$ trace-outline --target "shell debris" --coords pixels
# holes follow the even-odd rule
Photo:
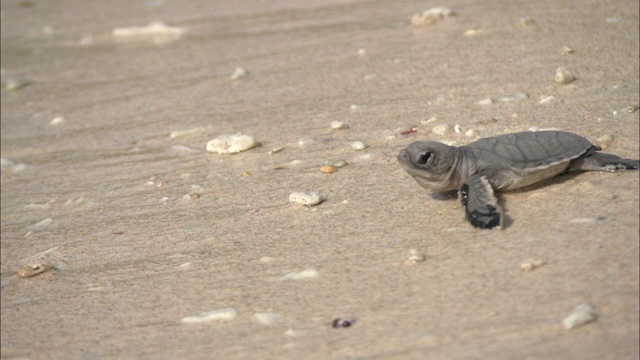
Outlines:
[[[53,118],[49,123],[50,126],[54,126],[63,124],[67,121],[66,120],[65,118],[61,116],[56,116],[58,117]]]
[[[325,160],[325,165],[330,166],[337,168],[339,168],[343,167],[347,165],[347,163],[345,160],[341,159],[330,159],[326,161]]]
[[[295,192],[290,194],[289,201],[295,203],[306,206],[312,206],[320,204],[323,200],[322,196],[317,192]]]
[[[15,78],[9,78],[3,81],[2,80],[3,87],[10,91],[13,91],[21,89],[33,83],[32,82],[32,81],[25,79],[21,78],[17,78],[13,77]]]
[[[277,315],[271,312],[259,312],[254,314],[254,317],[258,323],[265,325],[272,325],[276,322],[277,318]]]
[[[438,135],[446,135],[451,133],[453,129],[452,128],[449,124],[441,124],[434,126],[431,130],[432,133]]]
[[[562,53],[565,55],[569,55],[574,53],[575,51],[574,49],[566,45],[562,47]]]
[[[149,40],[154,43],[159,44],[177,40],[181,38],[186,31],[184,28],[168,26],[162,22],[153,22],[146,26],[118,28],[113,29],[111,34],[114,40],[121,41],[136,41]]]
[[[256,140],[253,136],[236,133],[238,134],[228,134],[219,136],[209,141],[206,146],[206,151],[221,154],[234,154],[251,149],[257,146],[258,144]]]
[[[18,277],[23,278],[29,278],[43,273],[54,268],[47,260],[43,259],[38,259],[34,260],[28,265],[21,267],[17,272]]]
[[[415,249],[411,249],[410,252],[410,256],[405,262],[405,264],[409,265],[413,265],[418,263],[423,262],[426,260],[426,254],[422,253]]]
[[[300,280],[307,279],[316,278],[319,276],[318,272],[314,269],[305,269],[305,270],[298,272],[294,272],[287,274],[279,279],[282,281],[291,280]]]
[[[186,324],[197,323],[201,323],[214,321],[225,320],[230,320],[236,317],[238,313],[236,309],[232,307],[227,308],[219,309],[213,311],[205,312],[195,315],[182,318],[181,322]]]
[[[333,130],[338,130],[347,129],[350,127],[345,122],[335,120],[337,121],[332,121],[330,125]]]
[[[330,165],[326,165],[320,168],[320,172],[329,174],[330,173],[334,173],[338,171],[339,170],[335,167]]]
[[[494,103],[493,99],[489,98],[485,98],[476,102],[477,105],[492,105]]]
[[[453,11],[449,8],[445,7],[435,7],[419,13],[414,14],[411,19],[411,24],[414,26],[422,26],[431,25],[436,23],[453,15]]]
[[[527,272],[533,271],[533,270],[546,264],[546,262],[542,260],[536,259],[530,259],[526,260],[520,264],[520,267],[522,271]]]
[[[244,68],[240,67],[239,67],[235,69],[230,76],[230,79],[233,80],[238,80],[243,78],[247,76],[247,72]]]
[[[597,319],[597,315],[594,310],[592,305],[588,303],[583,303],[574,308],[570,315],[569,315],[562,320],[564,327],[568,330],[594,321]]]
[[[556,83],[561,84],[566,84],[571,82],[575,80],[575,79],[571,72],[563,67],[557,67],[555,75],[555,79]]]
[[[361,151],[367,148],[367,145],[360,141],[355,141],[350,144],[352,149],[357,151]]]

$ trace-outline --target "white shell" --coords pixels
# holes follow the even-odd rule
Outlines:
[[[307,192],[309,193],[301,192],[295,192],[290,194],[289,201],[295,203],[302,205],[309,206],[313,206],[318,204],[323,201],[322,197],[319,193],[315,192]]]
[[[237,309],[230,307],[201,313],[196,315],[185,317],[181,320],[183,324],[184,323],[200,323],[221,320],[229,320],[235,318],[237,315]]]
[[[355,150],[360,151],[365,149],[368,147],[363,142],[359,141],[355,141],[351,143],[351,148]]]
[[[588,303],[584,303],[579,305],[574,309],[570,315],[563,319],[563,324],[566,329],[570,329],[595,321],[597,317],[592,306]]]
[[[65,118],[61,116],[58,116],[54,118],[49,122],[50,127],[51,126],[60,125],[65,123]]]
[[[337,130],[344,129],[348,128],[348,125],[345,123],[341,121],[332,121],[330,126],[331,126],[332,129]]]
[[[446,124],[439,124],[431,129],[431,132],[437,135],[445,135],[451,133],[452,129],[452,128],[450,125]]]
[[[566,84],[571,82],[575,79],[570,71],[562,67],[560,67],[556,69],[555,80],[558,84]]]
[[[221,154],[233,154],[248,150],[258,145],[256,140],[253,136],[240,134],[228,134],[219,136],[207,143],[206,147],[206,151]]]
[[[231,80],[237,80],[242,78],[246,76],[247,75],[247,71],[244,68],[238,67],[233,72],[230,77]]]

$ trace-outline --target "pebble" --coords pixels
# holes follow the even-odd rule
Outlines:
[[[597,223],[606,219],[605,217],[592,217],[590,218],[576,218],[569,220],[569,223],[578,224],[593,224]]]
[[[413,15],[411,19],[411,24],[415,26],[420,26],[431,25],[443,19],[450,17],[453,13],[451,9],[446,7],[435,7]]]
[[[270,325],[274,324],[277,319],[277,315],[273,313],[269,312],[260,312],[254,314],[254,318],[261,324],[266,325]]]
[[[116,40],[122,40],[126,41],[131,40],[151,40],[155,43],[163,43],[181,38],[185,32],[185,28],[175,27],[171,27],[161,22],[153,22],[146,26],[118,28],[112,29],[112,37]]]
[[[187,262],[178,266],[178,269],[181,270],[185,271],[190,270],[193,268],[193,264],[191,262]]]
[[[546,264],[546,262],[542,260],[536,259],[530,259],[526,260],[520,264],[520,267],[522,271],[527,272],[533,271],[533,270]]]
[[[321,203],[323,200],[322,196],[316,192],[295,192],[290,194],[289,201],[302,205],[309,206],[313,206]]]
[[[32,230],[37,230],[48,226],[52,224],[53,223],[53,219],[51,218],[46,218],[38,222],[27,227],[27,229]]]
[[[534,22],[534,20],[530,17],[526,16],[528,17],[523,17],[519,19],[521,25],[526,26],[532,25]]]
[[[4,81],[3,82],[3,86],[8,90],[13,91],[21,89],[33,83],[29,80],[21,78],[9,78]]]
[[[493,99],[489,98],[485,98],[485,99],[480,100],[475,104],[482,105],[490,105],[494,103]]]
[[[18,269],[17,273],[18,277],[23,278],[29,278],[43,273],[52,269],[53,267],[49,262],[43,259],[38,259],[33,261],[29,264]]]
[[[280,152],[286,148],[282,147],[278,147],[273,149],[272,149],[267,153],[270,155],[272,155],[276,153]]]
[[[466,137],[472,137],[476,136],[476,131],[472,129],[470,129],[466,131],[465,134]]]
[[[556,98],[552,95],[549,96],[545,96],[540,99],[539,104],[543,104],[548,103],[554,100]]]
[[[320,172],[325,173],[333,173],[337,171],[338,170],[336,167],[328,165],[327,165],[320,168]]]
[[[350,127],[344,122],[340,121],[339,121],[332,121],[330,125],[332,129],[337,130],[346,129]]]
[[[431,117],[428,119],[424,120],[420,120],[420,122],[422,125],[426,125],[434,122],[437,121],[437,117]]]
[[[196,315],[185,317],[180,321],[183,323],[199,323],[215,321],[222,320],[231,320],[237,316],[237,311],[234,307],[225,308],[201,313]]]
[[[298,272],[293,272],[286,275],[279,279],[282,281],[289,280],[300,280],[304,279],[317,278],[319,274],[318,273],[315,269],[308,269]]]
[[[462,130],[463,130],[461,126],[458,124],[457,123],[454,127],[454,132],[457,134],[462,134]]]
[[[404,262],[407,264],[412,265],[420,262],[424,262],[426,259],[426,255],[414,249],[410,249],[410,257]]]
[[[465,36],[472,37],[477,35],[481,33],[481,30],[479,29],[468,29],[470,30],[466,30],[463,34]]]
[[[452,132],[452,130],[453,130],[451,126],[447,124],[440,124],[438,125],[437,125],[431,129],[431,132],[437,135],[446,135]]]
[[[54,118],[49,122],[50,127],[51,126],[60,125],[65,123],[66,122],[65,118],[61,116],[58,116]]]
[[[368,147],[363,142],[359,141],[355,141],[351,143],[351,147],[353,150],[360,151],[365,149]]]
[[[597,319],[597,315],[594,311],[593,306],[587,303],[584,303],[579,305],[573,310],[571,314],[563,319],[563,323],[564,327],[568,330],[594,321]]]
[[[347,165],[347,163],[345,160],[341,159],[330,159],[325,162],[325,165],[330,166],[337,168],[339,168],[343,167]]]
[[[230,76],[230,79],[233,80],[237,80],[243,78],[247,75],[247,71],[243,68],[239,67],[235,69]]]
[[[569,55],[574,53],[575,51],[574,49],[566,45],[562,47],[562,53],[565,55]]]
[[[510,102],[528,99],[529,97],[527,94],[523,93],[513,93],[515,94],[506,95],[499,98],[498,101],[503,102]]]
[[[575,79],[570,71],[566,69],[563,67],[557,67],[555,75],[555,79],[556,83],[561,84],[566,84],[571,82]]]
[[[222,135],[215,138],[207,143],[206,147],[206,151],[221,154],[234,154],[251,149],[257,146],[258,144],[256,140],[253,136],[240,134],[232,134]]]

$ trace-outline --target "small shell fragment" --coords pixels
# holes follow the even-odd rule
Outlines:
[[[452,132],[452,127],[448,124],[440,124],[438,125],[437,125],[431,129],[431,132],[437,135],[446,135]]]
[[[570,71],[566,69],[563,67],[557,67],[555,75],[555,79],[556,83],[561,84],[566,84],[571,82],[575,79]]]
[[[23,278],[29,278],[43,273],[52,269],[53,267],[49,262],[43,259],[35,259],[28,265],[21,267],[17,272],[18,277]]]
[[[453,14],[452,10],[446,7],[435,7],[413,15],[411,19],[411,24],[415,26],[420,26],[431,25],[441,20],[449,17]]]
[[[494,103],[493,99],[489,98],[485,98],[485,99],[480,100],[476,102],[476,104],[481,105],[492,105]]]
[[[540,101],[539,100],[539,104],[543,104],[548,103],[554,100],[556,98],[552,95],[548,95],[550,96],[546,96],[542,97]]]
[[[329,165],[327,165],[320,168],[320,172],[325,173],[333,173],[337,171],[338,170],[336,167]]]
[[[462,134],[463,130],[461,126],[458,124],[457,123],[454,127],[454,132],[457,134]]]
[[[405,262],[406,264],[411,265],[421,262],[424,262],[426,259],[426,255],[414,249],[410,249],[410,256]]]
[[[31,81],[26,79],[20,78],[9,78],[4,81],[3,82],[3,86],[8,90],[13,91],[18,90],[27,86],[31,84],[33,82]]]
[[[201,313],[196,315],[185,317],[180,321],[183,323],[199,323],[215,321],[220,320],[231,320],[237,316],[237,309],[230,307]]]
[[[526,16],[528,17],[523,17],[519,19],[521,25],[526,26],[532,25],[534,22],[533,18]]]
[[[333,130],[337,130],[346,129],[349,127],[345,122],[339,121],[332,121],[330,125]]]
[[[273,149],[272,149],[267,153],[270,155],[272,155],[276,153],[280,152],[286,148],[282,147],[278,147]]]
[[[254,318],[261,324],[266,325],[271,325],[275,323],[277,319],[277,315],[273,313],[269,312],[259,312],[254,314]]]
[[[533,271],[533,270],[546,264],[546,262],[542,260],[536,259],[530,259],[526,260],[520,264],[520,267],[522,271],[527,272]]]
[[[51,126],[60,125],[65,123],[65,118],[61,116],[58,116],[54,118],[49,122],[50,127]]]
[[[332,327],[335,328],[347,328],[351,326],[356,322],[356,318],[337,318],[332,321]]]
[[[215,138],[207,143],[206,147],[206,151],[221,154],[235,154],[256,147],[258,144],[256,140],[253,136],[240,134],[232,134],[222,135]]]
[[[354,150],[360,151],[365,149],[368,147],[363,142],[359,141],[355,141],[351,143],[351,148]]]
[[[597,319],[597,315],[594,311],[593,306],[587,303],[584,303],[579,305],[573,310],[571,314],[563,319],[563,323],[564,327],[568,330],[594,321]]]
[[[574,53],[575,51],[574,49],[566,45],[562,47],[562,53],[565,55],[569,55]]]
[[[305,269],[305,270],[298,272],[293,272],[286,275],[279,279],[282,281],[291,280],[298,280],[314,278],[318,277],[318,272],[314,269]]]
[[[341,159],[330,159],[325,162],[325,165],[330,166],[337,168],[339,168],[343,167],[347,165],[347,163],[345,160]]]
[[[230,76],[230,79],[233,80],[237,80],[243,78],[247,75],[247,71],[243,68],[241,67],[239,67],[235,69]]]
[[[302,205],[308,206],[312,206],[322,203],[323,199],[319,193],[315,192],[295,192],[290,194],[289,201],[295,203]]]

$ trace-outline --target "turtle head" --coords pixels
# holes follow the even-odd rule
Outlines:
[[[438,192],[458,189],[458,185],[456,181],[452,181],[455,177],[453,173],[456,171],[458,152],[456,147],[433,141],[419,141],[412,143],[400,152],[397,157],[399,162],[403,169],[409,173],[420,185],[430,190]]]

